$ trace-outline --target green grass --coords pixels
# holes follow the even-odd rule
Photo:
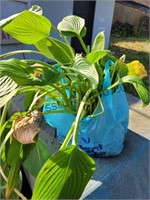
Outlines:
[[[118,37],[120,38],[113,36],[115,35],[111,35],[110,42],[110,46],[109,48],[117,58],[120,58],[124,53],[126,56],[126,63],[130,62],[134,60],[138,60],[144,65],[146,70],[148,74],[148,76],[143,79],[143,81],[149,91],[150,91],[149,77],[150,73],[149,69],[150,57],[150,43],[148,38],[144,37]],[[130,93],[133,95],[138,97],[138,96],[135,90],[131,85],[126,85],[125,88],[126,92]]]

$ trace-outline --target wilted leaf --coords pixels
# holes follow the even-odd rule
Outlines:
[[[147,76],[147,70],[146,72],[145,68],[142,63],[141,63],[137,60],[135,60],[127,64],[128,71],[128,75],[133,75],[137,76],[141,79]]]
[[[41,112],[39,111],[34,111],[29,114],[28,115],[19,117],[16,121],[15,119],[14,128],[14,136],[16,140],[23,144],[28,144],[35,143],[35,137],[40,131],[39,127],[37,123],[37,121],[41,116]]]

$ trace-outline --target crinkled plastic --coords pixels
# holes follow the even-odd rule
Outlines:
[[[110,90],[103,94],[101,98],[104,108],[104,113],[100,115],[92,117],[85,117],[80,123],[79,131],[78,136],[78,144],[81,149],[90,155],[96,157],[104,157],[115,156],[121,153],[123,146],[124,141],[127,130],[129,117],[129,110],[127,101],[125,93],[122,85],[120,85],[114,93]],[[75,119],[76,115],[65,113],[55,113],[51,114],[45,114],[44,116],[47,123],[53,127],[57,128],[57,134],[58,140],[62,143],[71,127],[72,124]],[[108,62],[105,67],[104,74],[105,72],[105,79],[103,87],[104,89],[110,85],[110,79],[109,66],[113,63]],[[47,104],[43,106],[43,111],[56,110],[61,108],[51,99],[49,101],[55,104]],[[62,111],[66,108],[61,107]],[[100,110],[96,111],[99,112]]]

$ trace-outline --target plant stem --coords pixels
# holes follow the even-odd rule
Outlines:
[[[100,94],[104,93],[104,92],[113,88],[122,83],[121,79],[120,79],[112,85],[101,91]]]
[[[0,157],[1,157],[3,149],[7,141],[10,137],[12,134],[14,130],[12,129],[11,129],[6,136],[2,143],[0,147]],[[27,198],[21,193],[20,192],[18,189],[14,188],[14,192],[23,200],[27,200]],[[0,165],[0,173],[6,182],[8,182],[8,179],[4,173],[2,168]]]
[[[60,148],[61,149],[65,147],[69,142],[72,136],[74,128],[74,124],[75,126],[74,121],[73,123],[64,141]]]
[[[24,86],[26,87],[22,87],[18,88],[17,95],[23,94],[27,92],[37,92],[37,90],[39,90],[43,87],[39,86]]]
[[[73,136],[72,144],[75,145],[77,145],[77,133],[78,135],[79,124],[82,119],[85,115],[85,113],[82,117],[83,109],[85,104],[86,103],[82,101],[80,104],[77,115],[75,121],[74,129]]]
[[[5,145],[7,141],[10,137],[14,131],[12,128],[7,134],[0,147],[0,156],[1,156],[3,148]]]
[[[112,83],[116,69],[117,65],[117,62],[116,62],[112,65],[114,65],[113,72],[112,70],[111,83]]]
[[[86,114],[87,114],[85,108],[84,110],[84,106],[88,99],[90,94],[93,90],[91,87],[86,93],[83,98],[80,104],[77,114],[75,121],[75,123],[73,135],[73,139],[72,143],[73,145],[77,145],[78,134],[78,130],[80,122],[84,117]]]
[[[27,199],[18,189],[14,188],[14,192],[23,200],[27,200]],[[0,173],[5,181],[8,182],[8,179],[4,173],[2,168],[0,165]]]
[[[6,116],[10,103],[10,101],[8,101],[5,105],[3,109],[2,114],[0,121],[0,127],[2,127],[5,122]]]
[[[18,189],[14,188],[14,192],[23,200],[27,200],[27,199]]]
[[[5,181],[6,181],[7,183],[8,179],[4,173],[2,168],[0,164],[0,173]]]
[[[33,100],[28,110],[29,111],[31,111],[32,110],[34,105],[35,105],[38,100],[47,94],[47,92],[45,92],[38,96],[38,95],[40,91],[38,91],[35,95]]]
[[[81,36],[79,35],[77,35],[78,40],[79,38],[80,43],[84,50],[86,54],[88,54],[88,50]]]
[[[37,54],[44,55],[44,54],[38,51],[30,50],[16,50],[18,51],[14,51],[10,52],[0,55],[0,59],[4,59],[3,58],[11,56],[17,54],[30,53],[31,54],[32,53]]]

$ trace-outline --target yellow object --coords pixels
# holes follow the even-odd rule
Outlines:
[[[141,79],[147,76],[147,71],[145,69],[144,65],[137,60],[135,60],[127,64],[128,70],[128,75],[133,75],[137,76]]]

